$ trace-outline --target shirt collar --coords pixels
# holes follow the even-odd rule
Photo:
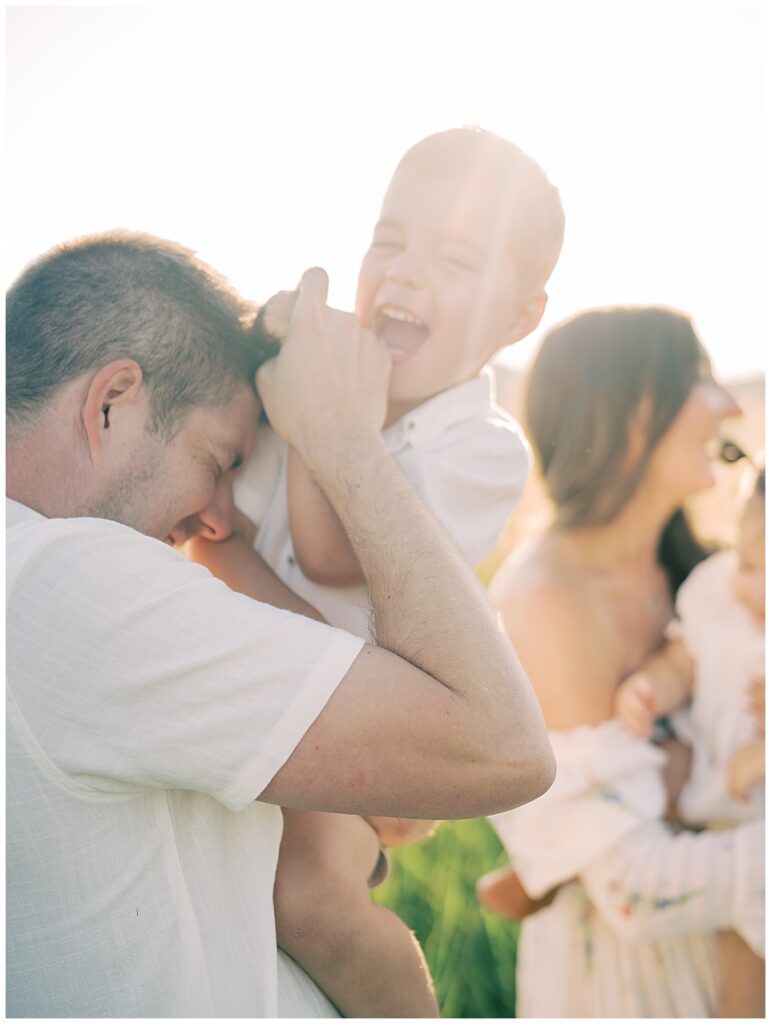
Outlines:
[[[467,419],[487,415],[494,402],[494,380],[492,371],[486,368],[479,376],[450,388],[427,400],[384,430],[383,436],[389,450],[392,454],[407,446],[428,442],[443,432],[449,426]]]

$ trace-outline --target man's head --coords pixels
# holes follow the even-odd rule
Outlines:
[[[387,191],[372,242],[361,266],[357,296],[357,315],[390,349],[394,363],[390,395],[392,403],[408,407],[475,375],[499,349],[528,335],[539,323],[547,299],[544,288],[561,250],[565,220],[558,194],[539,166],[516,146],[491,133],[475,128],[460,128],[429,136],[410,149],[400,161]]]
[[[252,383],[259,359],[244,330],[254,313],[220,277],[180,246],[147,236],[120,232],[90,237],[55,248],[26,269],[7,295],[7,428],[11,493],[49,515],[94,515],[121,521],[156,537],[182,539],[177,524],[191,521],[211,504],[225,506],[230,471],[250,442],[258,407]],[[53,481],[65,460],[69,464],[66,485],[56,495],[40,474]],[[25,474],[21,452],[31,467]]]

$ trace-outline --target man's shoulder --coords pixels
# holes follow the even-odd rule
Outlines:
[[[152,548],[169,548],[165,544],[138,531],[122,523],[98,517],[47,517],[13,499],[6,498],[6,532],[7,546],[12,547],[21,537],[35,535],[43,544],[47,541],[54,542],[60,539],[69,539],[73,540],[104,537],[114,538],[119,537],[129,538]]]
[[[35,566],[63,574],[92,565],[109,574],[123,567],[128,571],[141,571],[171,562],[186,562],[183,556],[168,545],[121,523],[96,517],[46,517],[8,498],[6,505],[6,546],[8,591],[12,590],[11,583]]]

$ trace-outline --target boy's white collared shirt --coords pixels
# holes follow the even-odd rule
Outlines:
[[[487,372],[429,399],[383,432],[387,447],[422,500],[471,564],[477,564],[493,549],[523,491],[530,463],[529,449],[517,422],[494,404],[492,372]],[[308,581],[297,564],[289,531],[286,484],[287,444],[268,427],[260,427],[250,459],[234,485],[238,507],[259,526],[254,546],[280,578],[293,590],[318,609],[329,622],[366,638],[370,632],[371,607],[365,586],[327,587]]]

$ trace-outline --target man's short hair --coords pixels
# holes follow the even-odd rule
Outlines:
[[[477,182],[480,187],[495,189],[500,201],[502,219],[508,223],[512,249],[525,286],[541,288],[546,284],[557,262],[564,241],[565,217],[559,192],[536,161],[516,145],[496,134],[476,126],[462,126],[433,134],[417,142],[402,157],[396,169],[409,165],[430,173]]]
[[[144,234],[116,231],[76,239],[51,250],[28,266],[8,292],[6,313],[7,421],[9,430],[20,429],[37,417],[55,392],[81,374],[125,357],[139,363],[149,396],[150,428],[170,439],[192,408],[226,404],[240,385],[254,384],[254,374],[265,355],[246,333],[257,311],[236,294],[224,279],[182,246]]]

